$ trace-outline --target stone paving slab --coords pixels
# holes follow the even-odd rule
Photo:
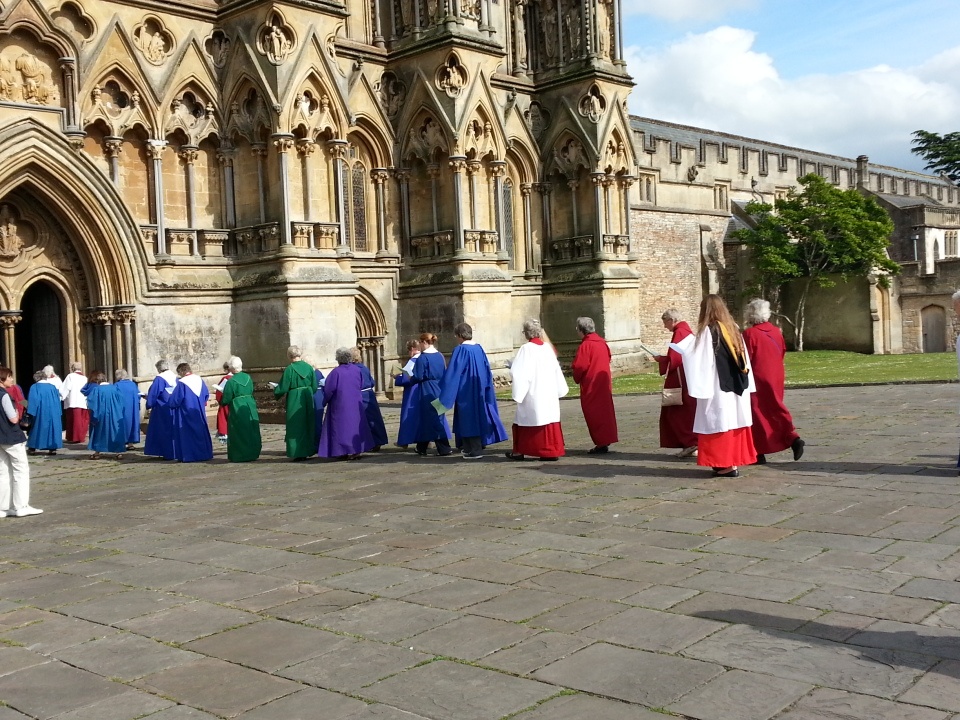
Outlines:
[[[585,454],[590,445],[576,400],[561,402],[569,454],[559,463],[510,463],[493,451],[481,462],[423,459],[391,447],[355,463],[287,462],[280,427],[264,426],[265,452],[261,463],[228,465],[219,446],[213,464],[176,465],[128,454],[124,461],[87,461],[79,448],[32,460],[34,496],[44,515],[0,524],[0,700],[0,720],[110,720],[313,719],[334,720],[627,720],[673,715],[700,720],[959,720],[960,617],[960,494],[955,467],[955,385],[789,391],[786,397],[808,446],[803,462],[776,455],[767,466],[744,468],[739,479],[719,479],[657,447],[657,397],[617,397],[623,441],[602,459]],[[397,407],[384,405],[389,429],[396,430]]]

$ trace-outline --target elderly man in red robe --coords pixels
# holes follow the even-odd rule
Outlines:
[[[581,388],[581,407],[594,446],[588,453],[593,454],[607,453],[611,444],[618,442],[617,424],[612,392],[611,353],[608,345],[604,339],[597,334],[594,321],[588,317],[578,317],[576,323],[577,330],[582,339],[571,368],[574,380]]]
[[[697,455],[697,437],[693,430],[697,405],[697,400],[689,395],[681,355],[673,349],[669,349],[666,355],[657,355],[652,359],[658,363],[660,375],[664,376],[664,388],[681,388],[682,403],[678,405],[661,406],[660,419],[660,448],[680,448],[679,457],[693,457]],[[665,329],[673,334],[670,343],[677,344],[693,333],[688,323],[682,320],[682,316],[677,309],[671,308],[663,312],[661,319]]]
[[[778,328],[769,322],[771,311],[769,301],[756,299],[748,303],[745,312],[745,323],[750,326],[743,333],[743,339],[752,364],[756,389],[751,398],[753,418],[752,432],[758,464],[766,464],[766,454],[779,452],[791,447],[794,460],[799,460],[803,453],[805,444],[796,431],[792,417],[783,400],[785,379],[784,360],[786,348],[782,333]]]

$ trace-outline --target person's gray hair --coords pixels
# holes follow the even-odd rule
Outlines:
[[[159,360],[155,365],[157,372],[160,373],[168,371],[170,368],[169,362],[166,360]]]
[[[680,322],[682,319],[682,315],[678,309],[674,308],[669,308],[662,313],[661,320],[669,320],[674,323]]]
[[[82,364],[77,361],[72,361],[70,364],[70,372],[80,372],[82,369]]]
[[[531,318],[523,322],[522,331],[527,340],[530,340],[541,337],[542,333],[542,327],[539,320]]]
[[[959,301],[960,301],[960,290],[959,290],[952,294],[952,301],[955,303]]]
[[[45,378],[51,378],[55,376],[54,366],[50,365],[47,365],[42,368],[41,372]]]
[[[583,316],[576,319],[576,327],[579,332],[585,335],[596,332],[596,326],[594,320],[589,317]]]
[[[339,365],[351,364],[353,360],[353,348],[349,347],[340,347],[335,352],[335,359]]]
[[[758,298],[749,302],[746,306],[744,312],[744,317],[746,325],[756,325],[768,321],[771,316],[771,307],[769,301]]]
[[[226,363],[230,372],[237,373],[242,372],[243,365],[240,357],[236,356],[231,356]]]
[[[115,381],[119,381],[121,380],[128,379],[129,375],[127,371],[123,368],[119,368],[114,372]]]
[[[454,329],[454,335],[462,340],[472,340],[473,336],[473,328],[469,324],[464,322],[457,325]]]
[[[292,345],[288,347],[287,351],[287,355],[289,359],[293,359],[302,357],[302,352],[299,346]]]
[[[39,370],[34,373],[33,377],[34,381],[38,383],[44,379],[44,375],[42,370]]]

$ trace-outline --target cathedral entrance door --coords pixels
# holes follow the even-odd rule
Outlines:
[[[24,294],[21,303],[22,320],[15,327],[15,348],[17,375],[16,379],[26,393],[33,382],[33,373],[46,365],[52,365],[59,376],[63,377],[68,370],[64,350],[65,329],[64,324],[65,313],[61,299],[51,284],[41,280],[31,285]]]

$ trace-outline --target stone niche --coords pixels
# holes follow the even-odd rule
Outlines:
[[[45,47],[29,33],[16,32],[10,35],[0,38],[0,101],[59,107],[61,103],[62,92],[61,83],[61,75],[55,52]]]

